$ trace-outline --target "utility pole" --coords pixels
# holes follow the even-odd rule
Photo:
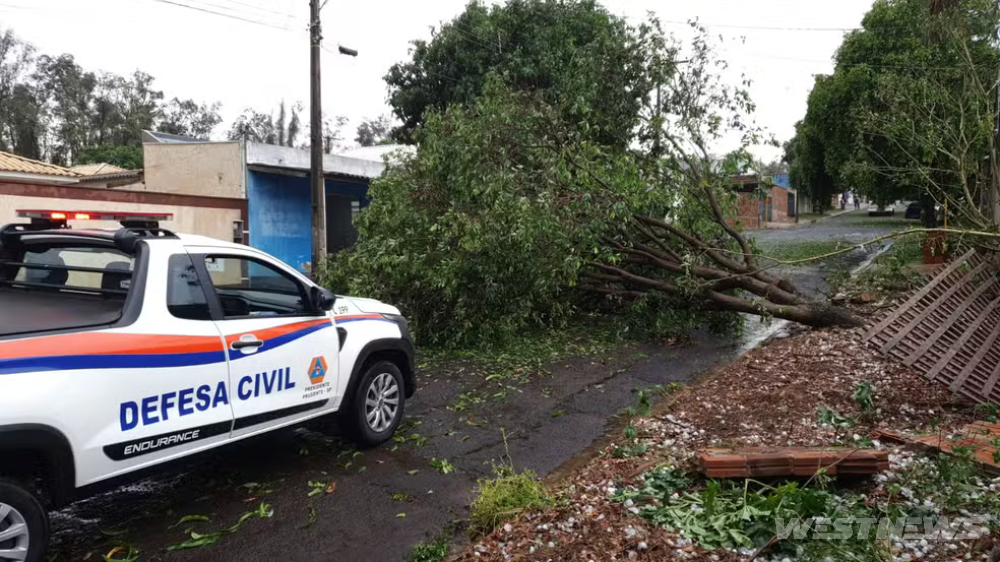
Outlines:
[[[315,276],[327,255],[327,232],[325,187],[323,163],[323,141],[321,95],[321,53],[322,35],[320,13],[321,9],[320,0],[310,0],[310,9],[311,103],[310,107],[311,117],[311,172],[310,176],[311,186],[312,255],[311,273]]]

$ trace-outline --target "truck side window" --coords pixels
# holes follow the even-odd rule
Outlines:
[[[305,291],[301,284],[289,276],[265,263],[247,258],[228,256],[210,256],[204,261],[219,300],[225,318],[313,315]]]
[[[205,294],[198,277],[192,259],[186,254],[175,254],[170,257],[168,264],[167,306],[170,313],[177,318],[192,320],[203,320],[207,321],[212,319]]]

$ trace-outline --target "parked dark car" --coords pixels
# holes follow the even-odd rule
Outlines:
[[[918,220],[922,218],[923,214],[923,205],[919,202],[912,202],[907,206],[904,217],[906,219],[913,219]]]

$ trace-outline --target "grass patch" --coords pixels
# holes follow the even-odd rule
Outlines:
[[[886,217],[853,216],[843,219],[841,224],[857,227],[899,230],[903,230],[908,228],[921,226],[919,221],[904,219],[900,213],[895,216]]]
[[[454,360],[469,360],[482,365],[490,365],[491,375],[497,378],[515,378],[521,375],[539,372],[544,366],[569,357],[599,355],[614,348],[623,341],[618,332],[606,322],[589,322],[583,321],[574,328],[559,330],[548,330],[543,333],[528,333],[502,348],[482,349],[430,349],[422,353],[422,367],[427,367]]]
[[[439,562],[443,561],[448,552],[451,539],[450,533],[444,532],[431,541],[424,542],[420,542],[413,546],[407,560],[409,562]]]
[[[760,243],[760,253],[769,258],[780,261],[795,261],[831,253],[855,245],[848,241],[835,239],[825,240],[791,240],[779,242]]]
[[[829,215],[826,213],[803,213],[798,215],[799,223],[810,223],[825,217]]]
[[[551,505],[551,501],[536,475],[530,471],[518,472],[511,466],[506,465],[495,468],[496,478],[480,480],[477,487],[477,496],[471,505],[469,531],[475,536],[488,535],[506,521],[526,511],[541,510]]]

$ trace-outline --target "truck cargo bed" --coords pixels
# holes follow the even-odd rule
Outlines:
[[[123,299],[59,292],[26,291],[6,288],[0,290],[0,337],[44,331],[87,327],[113,323],[120,318],[123,305]]]

